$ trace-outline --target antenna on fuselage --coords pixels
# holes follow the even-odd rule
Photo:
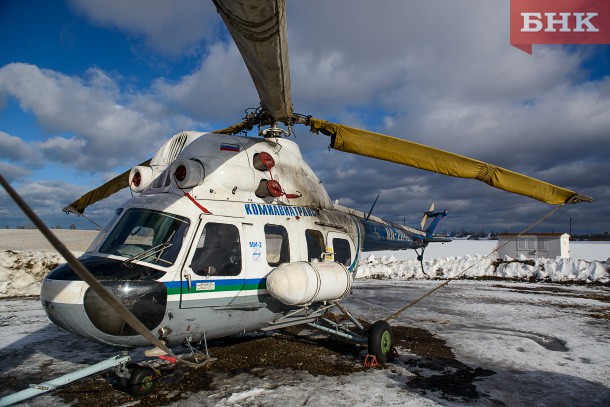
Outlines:
[[[375,200],[372,205],[372,206],[367,215],[365,218],[367,220],[369,219],[375,206],[380,195],[378,194]]]

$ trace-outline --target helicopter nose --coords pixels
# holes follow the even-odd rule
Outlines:
[[[45,279],[42,284],[40,297],[43,307],[49,318],[54,324],[64,329],[72,332],[79,333],[79,322],[86,318],[83,308],[82,295],[87,286],[83,281],[69,281]]]
[[[41,301],[49,319],[59,327],[91,339],[108,344],[130,346],[148,343],[130,328],[117,313],[112,310],[84,281],[77,281],[55,280],[47,278],[43,282],[41,290]],[[167,291],[164,284],[156,281],[107,281],[102,284],[145,325],[148,329],[152,330],[160,325],[165,316],[167,301]]]
[[[167,290],[164,284],[156,281],[113,281],[102,283],[132,314],[150,330],[159,326],[164,318],[167,304]],[[100,298],[96,292],[89,288],[85,292],[83,298],[85,312],[95,327],[106,334],[116,336],[132,336],[137,334],[107,303]]]

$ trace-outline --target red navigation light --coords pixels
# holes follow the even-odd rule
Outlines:
[[[187,175],[187,170],[185,166],[184,165],[181,165],[177,166],[175,171],[174,174],[175,179],[179,182],[180,182],[184,181]]]

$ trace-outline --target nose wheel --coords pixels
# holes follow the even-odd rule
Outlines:
[[[145,396],[152,392],[156,386],[158,375],[154,369],[146,366],[141,366],[135,363],[128,363],[127,367],[129,377],[119,377],[119,386],[135,397]]]
[[[133,372],[128,380],[127,391],[134,396],[144,396],[148,394],[153,391],[156,386],[157,374],[152,368],[148,367],[137,367]]]

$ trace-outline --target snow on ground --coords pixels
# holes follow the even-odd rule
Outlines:
[[[430,244],[426,249],[424,257],[424,271],[416,258],[418,254],[414,250],[392,251],[382,251],[364,254],[358,272],[358,278],[397,278],[401,279],[474,278],[491,277],[529,281],[574,282],[599,283],[607,284],[610,280],[610,242],[570,242],[570,259],[557,258],[553,259],[542,258],[529,260],[524,257],[513,259],[509,257],[498,259],[493,253],[498,241],[490,240],[456,240],[449,243],[439,244]]]
[[[57,253],[36,251],[30,252],[25,252],[6,250],[0,253],[0,298],[5,297],[35,296],[40,294],[41,283],[48,272],[62,263],[66,261]]]
[[[443,288],[391,321],[393,325],[412,325],[427,329],[445,339],[460,361],[470,366],[491,370],[496,373],[477,384],[477,390],[489,396],[484,405],[493,400],[502,401],[497,405],[546,405],[550,406],[587,405],[610,405],[610,325],[608,321],[610,294],[607,287],[592,287],[504,282],[456,281]],[[360,312],[374,319],[384,317],[438,285],[438,281],[362,281],[345,304],[356,314]]]
[[[473,256],[477,255],[484,256],[490,253],[496,248],[498,240],[454,240],[447,243],[433,243],[429,244],[425,251],[425,259],[467,256],[468,255]],[[610,258],[610,242],[606,241],[570,241],[570,258],[603,262]],[[384,256],[388,257],[393,255],[397,260],[405,260],[416,259],[417,255],[413,250],[402,250],[400,251],[383,251],[375,252],[375,255],[379,257]]]
[[[304,405],[316,407],[329,406],[455,406],[472,405],[495,406],[610,406],[610,338],[608,326],[610,294],[607,287],[479,281],[455,281],[391,321],[393,326],[409,326],[425,329],[445,341],[456,360],[429,359],[402,348],[398,349],[400,357],[385,369],[375,369],[343,376],[315,376],[303,371],[269,367],[212,376],[210,389],[185,393],[173,406],[271,406]],[[35,298],[2,300],[0,311],[0,384],[0,395],[7,394],[2,388],[24,387],[28,383],[39,383],[115,355],[119,350],[82,339],[51,324]],[[356,282],[353,293],[344,303],[355,315],[371,320],[381,319],[437,285],[437,281],[360,280]],[[462,384],[469,374],[479,376],[471,382],[473,398],[465,399],[451,393],[451,383]],[[56,393],[34,398],[27,406],[69,405]],[[134,349],[131,354],[137,356],[143,349]],[[137,400],[126,404],[110,404],[136,406]],[[445,391],[437,390],[440,383]]]
[[[441,289],[390,321],[393,326],[409,326],[425,329],[444,341],[455,355],[455,361],[428,360],[405,349],[399,349],[400,357],[390,367],[336,377],[314,376],[306,372],[271,368],[215,377],[215,389],[184,394],[178,405],[256,406],[260,405],[357,406],[388,405],[433,406],[437,405],[610,406],[610,292],[605,260],[610,252],[610,243],[572,243],[572,259],[540,259],[533,261],[506,262],[494,268],[491,260],[481,260],[496,244],[492,241],[457,241],[447,244],[432,246],[426,251],[425,274],[411,251],[367,253],[362,258],[359,279],[344,304],[356,315],[369,320],[384,318],[440,284],[435,278],[450,278],[471,266],[465,274],[470,278],[494,276],[513,279],[556,281],[564,284],[504,281],[458,280]],[[48,320],[37,298],[4,298],[0,302],[0,394],[6,394],[5,388],[23,387],[22,383],[39,383],[115,355],[117,349],[91,342],[59,329]],[[46,267],[62,260],[30,234],[21,231],[9,235],[14,244],[8,244],[0,232],[0,296],[35,295]],[[489,372],[472,382],[478,399],[469,401],[438,390],[434,383],[453,383],[462,365],[464,374]],[[74,246],[68,245],[77,254],[86,248],[95,234],[70,231]],[[68,405],[54,393],[36,398],[25,404],[31,406]],[[594,285],[566,285],[574,281],[605,283]]]

